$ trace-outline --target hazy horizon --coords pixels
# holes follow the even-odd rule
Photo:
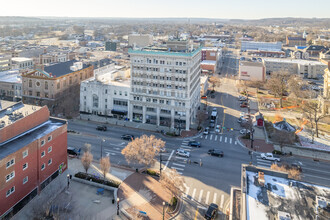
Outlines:
[[[46,2],[41,0],[32,0],[28,1],[22,0],[7,0],[1,3],[2,8],[7,10],[1,11],[1,16],[36,17],[68,17],[119,18],[193,18],[216,19],[248,19],[283,18],[328,18],[328,8],[330,8],[330,1],[326,0],[315,0],[312,5],[308,0],[279,0],[275,2],[271,1],[255,0],[248,1],[242,0],[238,0],[230,2],[222,0],[207,0],[203,1],[191,0],[182,0],[178,1],[172,0],[168,0],[166,3],[155,0],[142,0],[138,1],[132,0],[128,0],[124,2],[109,0],[96,0],[92,1],[86,0],[59,0],[50,2]]]

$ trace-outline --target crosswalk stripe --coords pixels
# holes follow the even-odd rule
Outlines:
[[[232,138],[230,138],[230,145],[232,142]]]
[[[171,168],[174,169],[183,171],[185,169],[181,168],[180,168],[172,166]]]
[[[210,138],[211,141],[213,136],[213,135],[211,133]]]
[[[203,193],[203,189],[201,189],[200,194],[198,200],[198,202],[201,202],[202,197]]]
[[[188,146],[188,143],[183,143],[180,145],[184,146]]]
[[[206,204],[208,205],[209,198],[210,192],[209,190],[206,195]]]
[[[235,145],[237,145],[237,141],[235,141]]]
[[[258,164],[258,166],[266,168],[269,168],[271,166],[267,165]]]
[[[188,140],[184,140],[184,141],[181,142],[183,143],[188,143],[189,141]]]
[[[224,195],[222,193],[221,198],[220,207],[222,210],[223,206],[224,200]]]
[[[208,135],[207,136],[206,134],[205,139],[207,139]]]
[[[191,198],[191,200],[193,200],[196,192],[196,188],[194,188]]]
[[[227,143],[227,137],[225,137],[225,141],[223,142]]]
[[[204,136],[200,136],[201,140],[203,137]]]
[[[222,136],[220,136],[220,142],[222,142]]]
[[[173,165],[182,167],[186,167],[185,166],[184,164],[173,163]]]
[[[188,148],[184,148],[182,147],[180,148],[186,151],[190,151],[192,150]]]
[[[271,166],[271,163],[257,162],[257,164],[261,164],[269,166]]]
[[[273,162],[262,159],[258,159],[257,157],[257,161],[260,161],[266,163],[271,163]]]
[[[217,193],[214,193],[213,203],[216,203],[217,195]]]
[[[192,147],[191,146],[181,145],[181,147],[187,148],[191,149]]]
[[[217,136],[218,138],[217,134],[215,137],[215,141],[217,141]]]
[[[186,195],[188,195],[190,188],[191,187],[187,187],[186,185]]]
[[[185,160],[188,158],[176,156],[176,159],[180,159]]]

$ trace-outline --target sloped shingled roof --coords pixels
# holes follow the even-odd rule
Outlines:
[[[80,62],[76,60],[72,60],[70,61],[64,62],[44,67],[44,71],[48,73],[52,73],[52,75],[58,77],[66,75],[75,71],[70,70],[70,67],[76,62]],[[85,64],[83,64],[83,69],[87,68],[88,66]]]

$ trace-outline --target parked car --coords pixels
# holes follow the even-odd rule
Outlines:
[[[134,136],[133,135],[125,134],[121,136],[121,139],[130,141],[134,140]]]
[[[200,148],[201,147],[201,143],[196,141],[189,141],[188,145],[193,147],[197,147]]]
[[[81,149],[77,150],[76,148],[72,147],[67,147],[67,154],[72,157],[78,157],[80,154]]]
[[[284,166],[288,169],[295,169],[301,172],[302,172],[302,168],[299,164],[295,163],[291,163],[293,164],[288,165],[290,164],[284,164]]]
[[[208,154],[212,156],[223,157],[224,155],[223,151],[221,151],[217,149],[210,149],[208,152]]]
[[[260,155],[262,159],[267,160],[275,161],[280,162],[280,158],[276,157],[274,157],[272,153],[261,153],[261,155]]]
[[[107,131],[107,126],[103,125],[100,125],[96,127],[96,130],[105,131]]]
[[[178,156],[189,158],[190,157],[190,153],[182,149],[177,149],[176,154]]]
[[[215,132],[220,133],[221,126],[220,125],[216,125],[216,127]]]
[[[244,108],[248,107],[248,104],[247,103],[244,103],[240,104],[241,109],[242,108]]]
[[[246,134],[250,134],[250,130],[248,129],[241,129],[240,132],[240,134],[245,135]]]
[[[214,128],[215,126],[214,122],[211,122],[210,124],[210,128]]]
[[[207,99],[207,96],[201,96],[201,99]]]
[[[208,208],[204,215],[205,219],[210,220],[216,219],[218,214],[218,205],[217,205],[213,203],[211,203]]]
[[[209,129],[210,128],[206,127],[203,133],[204,135],[208,135],[209,133]]]

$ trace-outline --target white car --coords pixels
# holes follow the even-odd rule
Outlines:
[[[215,132],[220,133],[221,127],[220,125],[217,125],[215,131]]]
[[[275,161],[280,162],[280,158],[276,157],[274,157],[272,153],[261,153],[261,155],[260,155],[262,159],[267,160]]]
[[[250,130],[248,129],[241,129],[240,132],[240,134],[245,135],[245,134],[249,134],[250,132]]]
[[[208,127],[206,128],[205,129],[203,133],[204,135],[208,135],[209,133],[209,128]]]
[[[189,158],[190,157],[190,153],[182,149],[177,149],[176,154],[178,156]]]

